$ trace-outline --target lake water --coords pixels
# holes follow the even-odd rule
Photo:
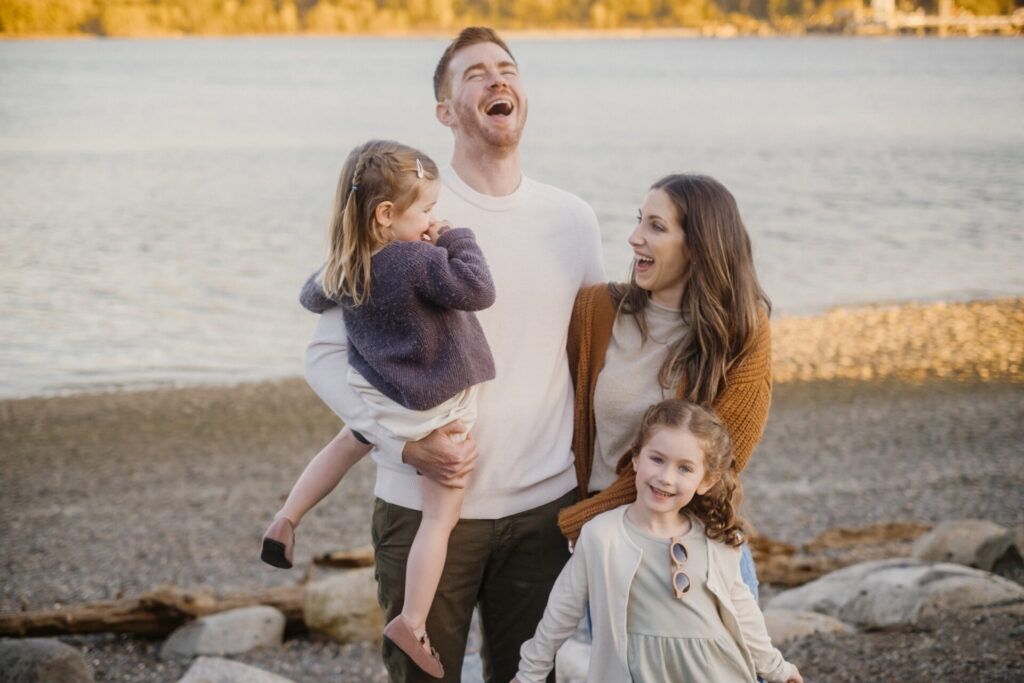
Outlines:
[[[450,156],[450,133],[432,119],[431,72],[444,44],[440,40],[278,39],[0,42],[0,397],[197,382],[223,383],[299,374],[304,345],[316,321],[295,303],[299,285],[323,257],[327,214],[340,163],[351,146],[370,137],[391,137],[420,147],[442,162]],[[531,103],[522,156],[527,174],[578,194],[595,206],[602,225],[608,275],[622,278],[630,261],[625,239],[648,184],[669,171],[699,171],[716,176],[735,193],[753,238],[759,273],[780,314],[805,314],[840,305],[885,301],[981,298],[1024,294],[1024,40],[753,39],[743,40],[513,40]]]

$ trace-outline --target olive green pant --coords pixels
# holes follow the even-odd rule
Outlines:
[[[483,636],[482,653],[486,683],[509,683],[517,671],[521,644],[531,638],[542,616],[551,587],[569,557],[567,542],[557,527],[557,511],[575,502],[575,490],[559,498],[539,507],[496,520],[460,520],[450,536],[447,557],[440,583],[427,620],[427,632],[445,667],[444,682],[459,683],[468,634],[474,606],[479,606]],[[372,536],[375,553],[375,574],[378,584],[378,599],[388,622],[401,612],[404,597],[406,562],[422,513],[376,499],[372,522]],[[438,681],[420,670],[402,651],[384,638],[383,657],[391,681],[401,683]]]

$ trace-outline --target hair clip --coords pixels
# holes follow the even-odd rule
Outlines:
[[[416,160],[416,174],[419,179],[423,179],[425,175],[425,171],[421,161],[418,157]]]
[[[358,188],[358,184],[354,183],[352,183],[350,188],[350,192],[355,192]]]

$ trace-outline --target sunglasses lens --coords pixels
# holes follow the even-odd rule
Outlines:
[[[681,572],[676,572],[673,577],[674,588],[680,593],[686,593],[690,587],[690,583],[688,577]]]
[[[674,542],[671,546],[671,553],[675,562],[680,563],[686,562],[688,556],[684,546],[678,542]]]

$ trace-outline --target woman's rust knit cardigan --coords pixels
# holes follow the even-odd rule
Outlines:
[[[593,400],[598,376],[603,368],[604,358],[611,335],[616,312],[607,283],[582,289],[577,297],[572,316],[568,340],[568,354],[575,390],[575,402],[573,448],[578,481],[578,502],[560,512],[558,522],[564,535],[575,542],[583,524],[598,514],[636,500],[635,473],[624,457],[618,468],[619,477],[606,489],[587,499],[596,429]],[[767,315],[762,313],[755,341],[748,355],[728,372],[726,387],[715,400],[713,407],[725,423],[732,439],[737,473],[742,470],[763,434],[771,399],[771,369],[770,330]],[[682,380],[677,389],[677,396],[683,398],[687,389]]]

